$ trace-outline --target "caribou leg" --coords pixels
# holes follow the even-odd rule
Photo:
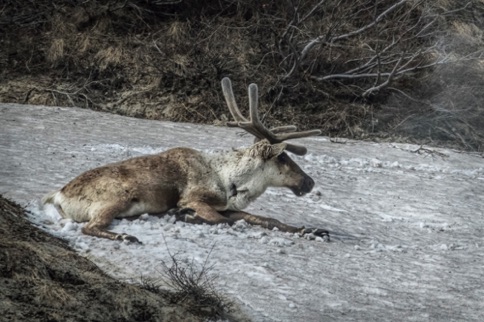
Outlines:
[[[325,238],[329,241],[329,234],[328,230],[312,228],[298,227],[293,226],[283,223],[276,219],[262,216],[258,215],[254,215],[246,212],[240,211],[225,211],[221,213],[226,217],[234,221],[241,220],[241,219],[245,220],[248,224],[261,226],[271,230],[276,228],[284,232],[297,233],[303,236],[309,234]]]
[[[113,205],[113,206],[105,208],[98,213],[82,228],[82,232],[87,235],[114,240],[118,240],[132,242],[141,243],[136,237],[126,234],[119,234],[109,231],[106,229],[111,223],[117,214],[121,212],[124,208],[124,205]]]

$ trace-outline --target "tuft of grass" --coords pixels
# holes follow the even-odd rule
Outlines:
[[[47,52],[47,56],[46,57],[48,61],[54,64],[54,65],[60,61],[64,58],[65,50],[65,43],[63,39],[59,38],[54,38],[56,39],[53,39],[49,48]]]
[[[110,65],[114,66],[118,66],[123,60],[123,51],[121,47],[116,47],[111,46],[102,49],[97,52],[97,53],[94,57],[97,62],[98,62],[100,70],[104,70],[110,66]]]

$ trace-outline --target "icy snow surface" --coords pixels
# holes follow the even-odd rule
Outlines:
[[[109,229],[137,236],[144,245],[128,244],[85,236],[80,233],[81,224],[61,219],[53,207],[39,208],[38,201],[45,193],[60,187],[85,170],[104,164],[143,154],[160,152],[175,146],[187,146],[202,150],[226,149],[250,145],[251,139],[230,128],[142,120],[80,109],[0,104],[0,193],[27,206],[32,211],[31,220],[43,229],[70,242],[71,246],[113,276],[128,281],[159,277],[160,261],[169,261],[168,250],[187,260],[202,264],[214,246],[208,261],[217,276],[216,288],[238,303],[245,314],[256,321],[484,321],[484,160],[482,155],[428,147],[419,151],[416,145],[349,141],[338,145],[323,137],[300,140],[310,149],[308,156],[293,158],[317,181],[313,192],[299,199],[288,190],[272,189],[251,205],[248,211],[273,217],[288,223],[329,229],[332,241],[308,240],[277,231],[269,231],[240,222],[233,227],[178,224],[169,217],[161,218],[145,215],[134,221],[116,220]]]

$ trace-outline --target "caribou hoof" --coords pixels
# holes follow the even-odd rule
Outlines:
[[[132,243],[137,243],[142,244],[136,237],[126,234],[121,234],[116,236],[116,240],[126,241]]]
[[[193,222],[197,216],[196,215],[196,211],[191,208],[173,208],[166,212],[170,215],[174,215],[176,220],[176,221],[189,222]]]
[[[325,241],[329,242],[330,240],[330,236],[328,231],[323,229],[311,228],[303,228],[301,231],[301,235],[306,238],[312,240],[316,239],[316,237],[320,237],[321,238]]]

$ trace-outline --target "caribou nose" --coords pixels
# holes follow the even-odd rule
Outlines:
[[[308,176],[304,178],[303,187],[303,189],[302,190],[306,192],[310,192],[314,186],[315,184],[314,180],[310,177]]]

